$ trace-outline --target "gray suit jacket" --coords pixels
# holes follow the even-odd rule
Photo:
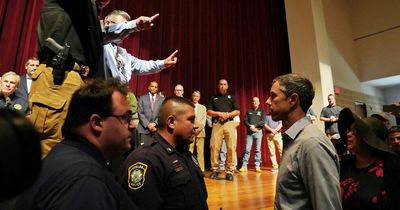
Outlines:
[[[141,134],[148,134],[150,133],[148,129],[147,128],[148,124],[152,122],[158,123],[158,115],[161,105],[164,100],[164,97],[159,96],[161,95],[156,94],[156,99],[154,105],[154,109],[151,109],[151,106],[149,93],[145,93],[147,94],[140,96],[138,103],[138,113],[139,119],[138,132]]]

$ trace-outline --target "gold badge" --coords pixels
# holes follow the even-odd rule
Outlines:
[[[146,164],[139,162],[134,163],[136,164],[131,165],[128,169],[128,185],[130,189],[136,190],[140,189],[144,184],[145,180],[145,176],[147,169],[148,166]]]
[[[22,109],[22,105],[18,104],[15,104],[14,107],[15,110],[21,110]]]

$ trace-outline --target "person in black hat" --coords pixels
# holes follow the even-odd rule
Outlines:
[[[382,122],[373,117],[369,117],[362,119],[352,112],[348,107],[340,111],[338,125],[340,134],[347,142],[347,148],[352,155],[342,160],[341,166],[341,186],[343,209],[398,209],[400,205],[400,179],[397,178],[400,176],[400,164],[398,156],[389,147],[385,141],[388,135],[388,130]]]
[[[383,122],[385,126],[389,129],[392,127],[390,122],[389,119],[389,114],[384,112],[378,112],[380,113],[375,113],[370,116],[376,118],[379,120]]]

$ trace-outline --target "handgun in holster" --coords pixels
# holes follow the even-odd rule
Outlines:
[[[62,84],[63,80],[65,76],[65,71],[69,71],[72,70],[78,72],[81,76],[86,77],[89,75],[90,70],[89,66],[76,63],[69,52],[70,51],[70,47],[67,43],[63,46],[62,46],[55,41],[55,40],[51,38],[47,38],[45,41],[45,46],[51,51],[55,54],[52,58],[49,65],[53,67],[53,73],[54,83],[59,85]]]
[[[74,63],[69,57],[70,46],[66,43],[63,47],[53,39],[48,37],[45,41],[45,46],[49,49],[55,54],[52,58],[50,64],[52,68],[53,66],[53,74],[54,84],[58,84],[58,85],[62,84],[63,81],[65,76],[65,71],[73,68]]]

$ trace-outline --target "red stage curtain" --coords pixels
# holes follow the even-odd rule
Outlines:
[[[191,91],[198,90],[202,93],[201,103],[207,106],[209,98],[216,93],[216,86],[219,79],[224,78],[229,82],[229,92],[238,98],[241,109],[242,120],[253,96],[259,96],[263,107],[269,93],[270,83],[274,77],[290,72],[290,62],[284,5],[283,1],[267,0],[241,1],[219,0],[203,0],[199,1],[183,0],[164,1],[160,0],[113,0],[102,12],[102,16],[115,9],[125,10],[134,18],[143,15],[149,16],[160,12],[160,16],[151,30],[139,32],[125,40],[123,46],[134,55],[143,59],[161,59],[166,57],[176,49],[180,52],[177,66],[154,75],[140,76],[134,76],[131,81],[130,86],[137,96],[147,93],[147,84],[154,79],[159,82],[161,90],[165,91],[166,95],[172,95],[174,85],[178,83],[184,84],[185,92],[184,96],[190,98]],[[39,9],[43,0],[6,0],[0,6],[0,28],[2,56],[0,56],[0,71],[4,72],[11,69],[23,74],[23,62],[36,52],[36,26]],[[239,159],[244,155],[246,131],[242,123],[238,129],[238,141],[237,152]],[[262,148],[263,165],[270,165],[265,139]]]
[[[24,65],[26,60],[31,57],[36,57],[37,47],[37,34],[36,32],[40,9],[44,1],[45,0],[1,0],[0,7],[0,48],[1,52],[0,61],[0,75],[11,70],[21,74],[25,73]]]

